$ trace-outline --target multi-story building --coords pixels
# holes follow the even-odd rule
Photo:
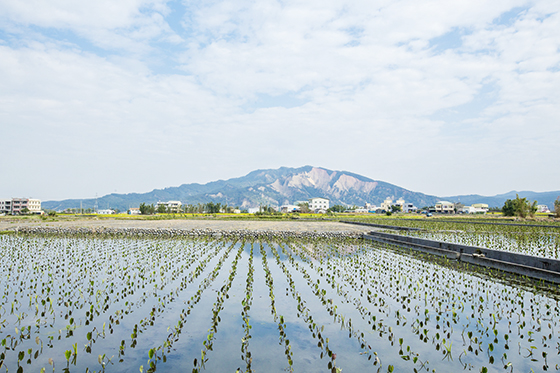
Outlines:
[[[10,213],[15,215],[25,213],[41,213],[41,201],[37,199],[17,198],[13,198],[10,200],[6,199],[4,200],[0,200],[0,213]]]
[[[453,213],[454,211],[454,205],[452,202],[444,201],[440,201],[435,204],[435,211],[438,213]]]
[[[403,212],[407,213],[411,212],[415,212],[417,211],[417,207],[412,203],[403,203],[403,204],[401,207]]]
[[[0,213],[11,213],[12,200],[10,199],[3,199],[5,200],[0,200]]]
[[[41,201],[38,199],[28,199],[27,202],[27,207],[30,213],[41,213]]]
[[[318,197],[313,198],[309,199],[309,209],[312,211],[326,211],[329,207],[329,199]]]
[[[384,202],[382,202],[380,206],[381,210],[387,211],[391,211],[392,202],[392,198],[388,197],[387,197]]]

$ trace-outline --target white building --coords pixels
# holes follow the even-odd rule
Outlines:
[[[175,213],[181,212],[182,204],[180,201],[168,201],[166,202],[157,202],[156,206],[156,210],[160,207],[158,206],[164,205],[166,209],[166,212]]]
[[[133,215],[140,215],[141,213],[139,208],[131,208],[128,210],[128,214]]]
[[[454,211],[454,205],[452,202],[444,201],[440,201],[435,204],[435,211],[438,213],[453,213]]]
[[[480,203],[478,204],[474,204],[470,206],[466,206],[462,208],[462,212],[464,213],[475,214],[486,214],[488,211],[488,206],[489,205]]]
[[[284,205],[280,206],[280,209],[279,209],[281,213],[285,213],[300,212],[301,210],[300,206],[292,205],[287,204],[289,205]]]
[[[11,213],[12,209],[11,207],[12,205],[12,200],[10,199],[3,199],[5,200],[0,200],[0,213]]]
[[[392,201],[393,200],[389,197],[387,197],[384,202],[382,202],[380,206],[381,210],[387,211],[391,211]]]
[[[373,204],[367,203],[366,202],[364,208],[369,211],[375,211],[377,208],[377,206]]]
[[[403,203],[403,205],[401,207],[402,211],[406,213],[412,212],[416,212],[417,211],[417,207],[413,205],[415,204],[409,203]]]
[[[538,205],[537,208],[537,212],[542,213],[549,213],[550,211],[548,206],[546,205]]]
[[[106,215],[115,214],[115,210],[109,209],[102,209],[97,211],[97,214]]]
[[[328,210],[329,206],[329,199],[318,197],[313,198],[309,199],[309,209],[312,211],[324,211]]]

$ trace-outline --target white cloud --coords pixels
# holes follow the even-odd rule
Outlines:
[[[10,144],[8,150],[44,180],[49,180],[43,191],[24,177],[16,163],[2,164],[15,182],[0,188],[1,194],[44,194],[43,198],[86,197],[94,193],[144,191],[154,188],[238,176],[253,169],[308,164],[352,171],[430,194],[482,193],[493,194],[515,189],[557,189],[560,178],[516,180],[519,165],[542,174],[554,168],[555,161],[550,155],[560,136],[556,123],[560,108],[559,5],[553,1],[428,1],[334,2],[249,1],[185,3],[186,14],[176,14],[183,7],[163,0],[97,2],[85,4],[64,1],[0,2],[0,117],[3,133],[27,138],[30,150]]]

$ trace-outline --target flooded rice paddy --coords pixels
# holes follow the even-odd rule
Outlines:
[[[523,372],[560,370],[560,292],[558,286],[534,283],[439,258],[420,256],[379,244],[357,240],[265,239],[240,240],[222,239],[103,238],[11,235],[0,235],[0,364],[10,372],[41,371],[173,372],[177,371],[318,372],[500,371]]]

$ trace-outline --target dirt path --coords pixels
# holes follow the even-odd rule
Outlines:
[[[154,220],[137,220],[101,219],[89,218],[91,219],[64,220],[54,221],[11,219],[0,219],[0,231],[8,230],[12,230],[18,227],[59,227],[63,228],[80,227],[95,228],[99,227],[116,228],[168,228],[188,230],[199,229],[226,230],[257,230],[307,232],[366,232],[371,231],[371,227],[327,221],[286,221],[214,220],[192,219]]]

